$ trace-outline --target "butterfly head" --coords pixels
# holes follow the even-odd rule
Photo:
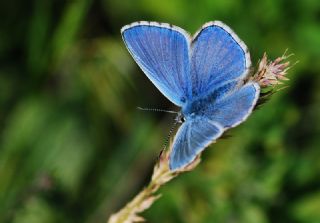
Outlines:
[[[176,115],[175,122],[177,123],[181,123],[185,122],[185,116],[181,113],[183,112],[178,112],[177,117]]]

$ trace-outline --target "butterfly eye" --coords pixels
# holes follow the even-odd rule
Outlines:
[[[182,114],[179,118],[178,116],[178,123],[184,123],[186,121],[184,116]]]
[[[176,123],[181,123],[185,122],[185,118],[184,115],[183,115],[180,113],[179,112],[175,119]]]

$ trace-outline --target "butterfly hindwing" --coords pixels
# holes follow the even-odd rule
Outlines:
[[[235,79],[243,79],[247,74],[249,66],[251,65],[250,56],[245,45],[230,28],[221,22],[217,21],[205,24],[199,32],[195,36],[192,42],[191,49],[191,66],[192,88],[193,97],[206,95],[218,86],[220,86],[225,82]]]
[[[206,116],[210,119],[222,125],[225,129],[228,128],[234,127],[244,121],[251,113],[256,103],[260,93],[260,86],[256,83],[250,82],[229,94],[223,97],[218,100],[213,104],[206,107],[205,112]]]
[[[162,24],[151,22],[139,22],[123,27],[121,31],[124,41],[129,51],[137,63],[147,76],[160,91],[162,93],[171,101],[176,105],[181,106],[189,98],[191,90],[189,56],[190,37],[185,31],[180,28],[172,26],[168,24]]]
[[[194,160],[199,153],[214,140],[221,136],[223,132],[223,128],[219,124],[212,121],[204,117],[195,117],[194,119],[184,122],[179,129],[174,139],[172,147],[172,151],[170,157],[170,162],[169,162],[171,170],[176,170],[180,168],[185,166]]]

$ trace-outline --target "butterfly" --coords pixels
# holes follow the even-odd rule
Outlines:
[[[169,166],[172,171],[185,167],[193,161],[206,147],[217,139],[228,129],[236,126],[243,122],[251,113],[259,97],[260,89],[258,83],[247,81],[251,64],[250,55],[246,46],[234,32],[226,25],[219,21],[208,22],[193,36],[180,27],[164,23],[141,21],[124,26],[121,30],[122,37],[128,50],[136,62],[145,74],[164,96],[168,98],[172,103],[181,108],[179,115],[183,121],[174,138],[169,161]]]

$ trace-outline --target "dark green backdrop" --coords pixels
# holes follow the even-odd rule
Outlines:
[[[122,206],[148,182],[154,163],[172,123],[172,116],[166,114],[148,113],[136,110],[136,106],[157,107],[176,110],[144,76],[127,52],[120,36],[120,29],[123,25],[140,20],[148,20],[171,23],[180,26],[193,33],[204,23],[211,20],[221,20],[232,28],[249,47],[254,65],[266,50],[272,59],[283,54],[286,48],[295,55],[290,60],[299,62],[290,72],[289,87],[273,96],[270,102],[256,112],[243,124],[230,132],[231,138],[221,140],[206,150],[201,164],[193,172],[182,175],[163,188],[163,197],[143,215],[151,222],[230,223],[320,223],[320,4],[320,0],[206,0],[202,1],[172,0],[107,0],[91,1],[33,0],[27,1],[12,0],[0,2],[0,222],[29,223],[92,223],[105,222],[108,215]]]

